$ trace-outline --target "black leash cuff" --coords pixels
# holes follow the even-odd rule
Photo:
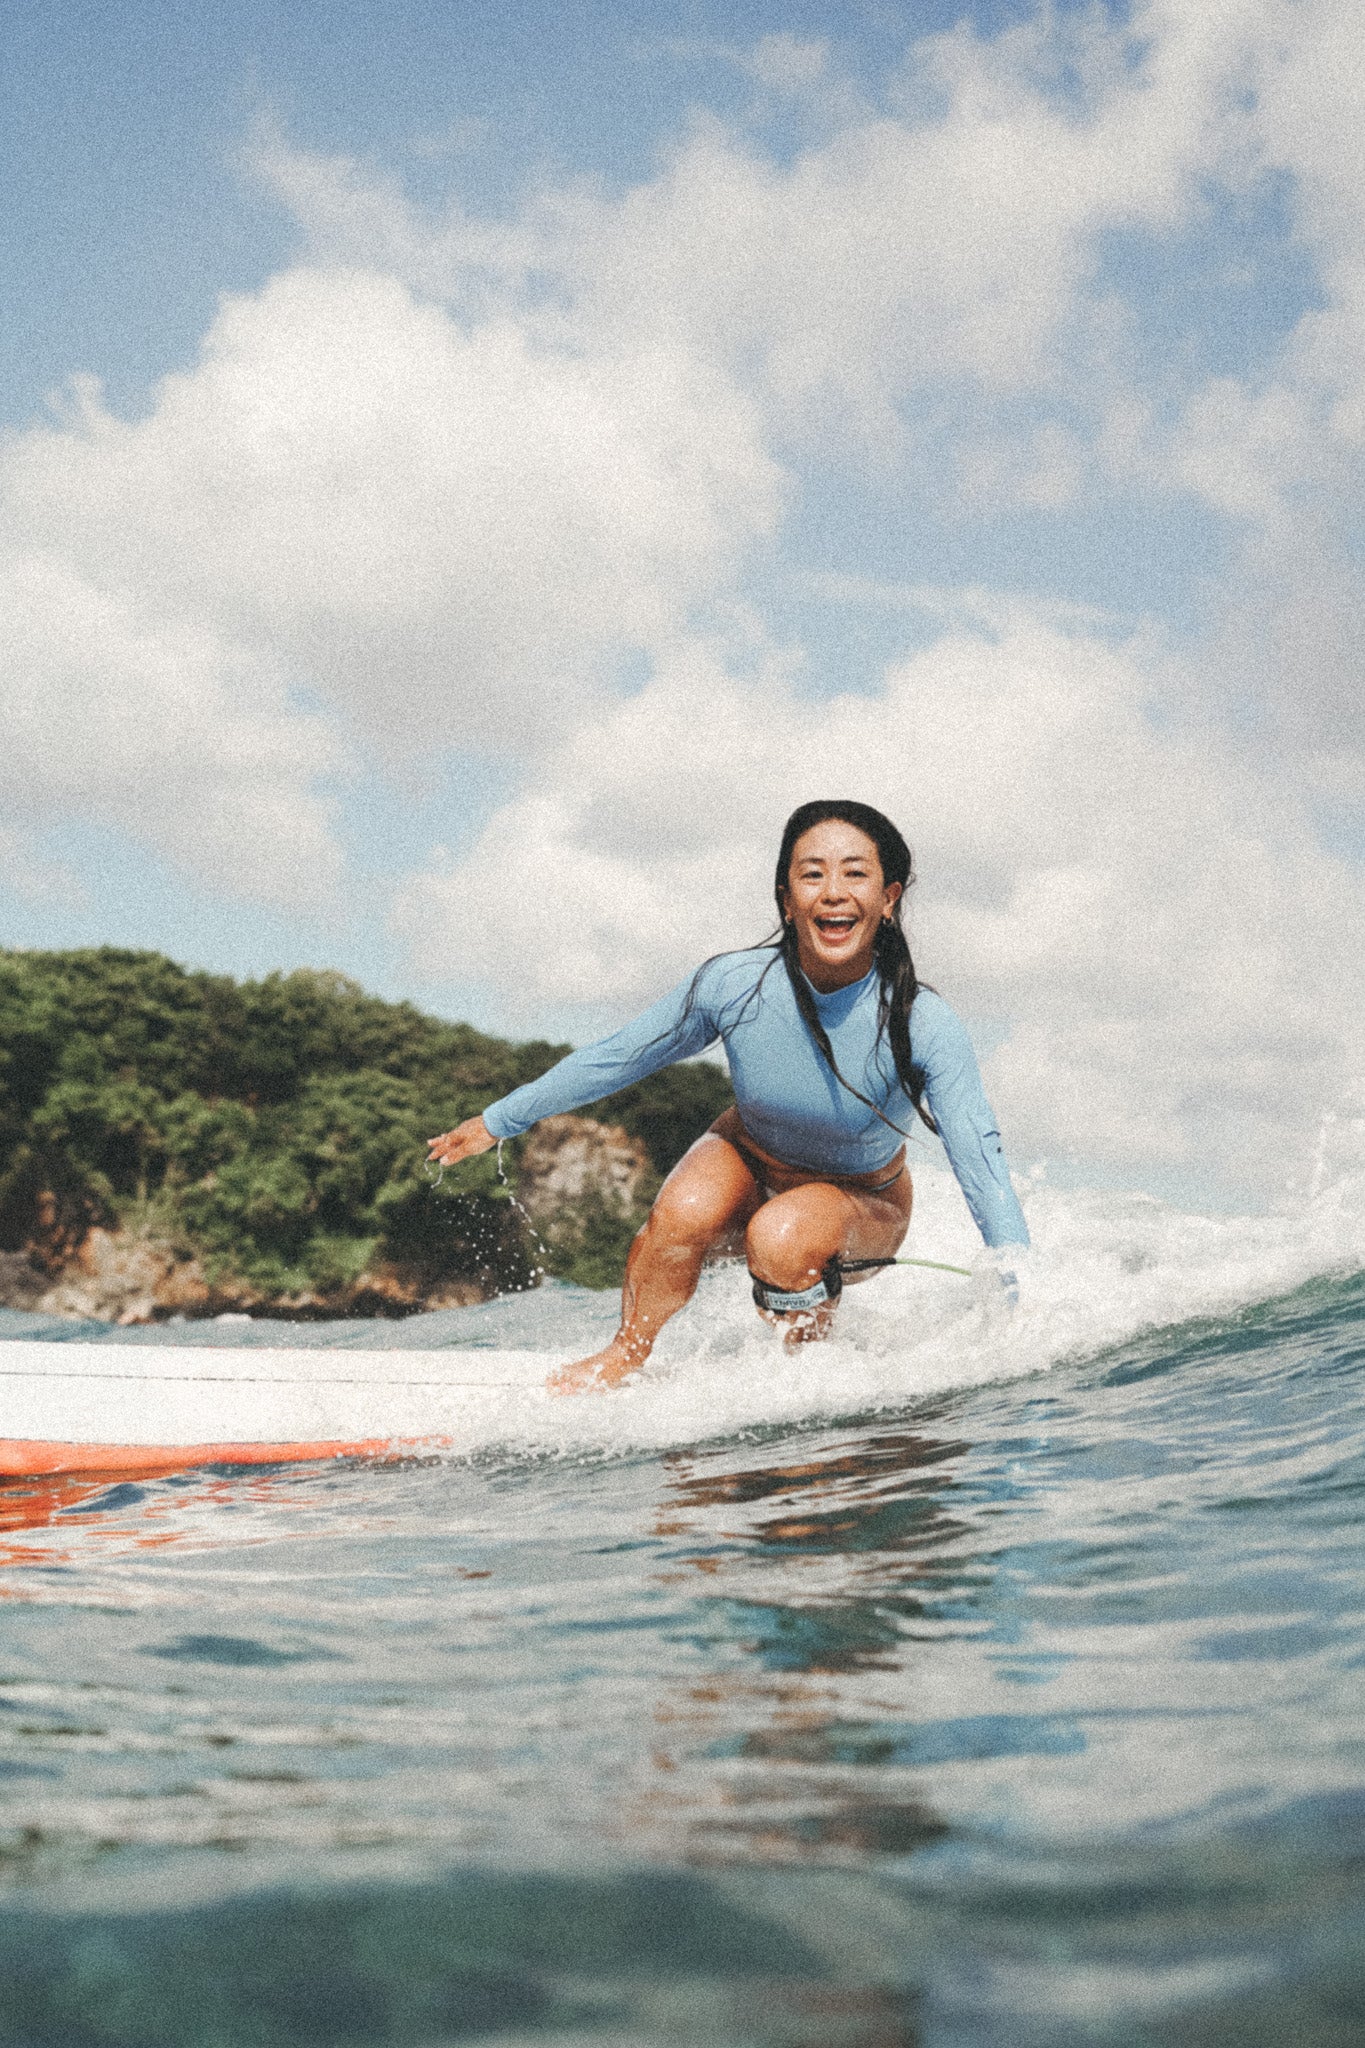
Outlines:
[[[842,1259],[836,1254],[827,1264],[818,1280],[805,1290],[784,1291],[752,1274],[754,1302],[760,1309],[775,1313],[811,1310],[826,1302],[834,1304],[842,1294],[844,1274],[884,1269],[900,1263],[895,1257]]]
[[[836,1304],[842,1292],[843,1274],[840,1260],[837,1255],[828,1262],[817,1281],[805,1289],[792,1291],[782,1290],[751,1273],[754,1302],[759,1309],[776,1314],[813,1310],[825,1303]]]

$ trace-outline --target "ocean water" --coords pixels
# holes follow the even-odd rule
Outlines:
[[[1365,1183],[1346,1174],[1276,1217],[1189,1217],[1147,1199],[1034,1187],[1027,1203],[1038,1243],[1012,1314],[991,1279],[898,1270],[847,1294],[837,1340],[789,1359],[754,1317],[737,1270],[712,1272],[640,1381],[609,1398],[517,1407],[437,1460],[0,1485],[0,2042],[28,2048],[429,2048],[484,2041],[538,2048],[702,2044],[712,2048],[1071,2048],[1071,2044],[1358,2048],[1365,2022]],[[385,1325],[204,1324],[127,1332],[3,1314],[0,1335],[157,1342],[524,1347],[572,1357],[613,1327],[613,1299],[550,1286],[517,1299]],[[911,1252],[967,1262],[971,1239],[950,1184],[922,1175]]]

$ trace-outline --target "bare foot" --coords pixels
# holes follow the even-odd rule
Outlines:
[[[810,1343],[824,1341],[832,1334],[833,1314],[831,1307],[823,1306],[814,1312],[798,1312],[791,1316],[784,1338],[784,1349],[790,1352]]]
[[[547,1377],[546,1388],[553,1395],[603,1392],[619,1384],[643,1365],[649,1353],[627,1343],[618,1336],[601,1352],[558,1368]]]
[[[784,1331],[784,1350],[792,1351],[804,1345],[825,1340],[833,1333],[833,1309],[831,1305],[822,1305],[814,1311],[797,1311],[778,1314],[760,1311],[763,1320],[775,1327],[782,1327]]]

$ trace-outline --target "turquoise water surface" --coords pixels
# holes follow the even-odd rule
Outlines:
[[[547,1405],[545,1420],[428,1463],[205,1471],[145,1482],[0,1485],[0,2042],[34,2048],[293,2048],[293,2044],[755,2044],[755,2048],[1070,2048],[1070,2044],[1358,2044],[1365,2039],[1365,1304],[1359,1218],[1343,1196],[1295,1219],[1188,1219],[1147,1202],[1037,1190],[1030,1205],[1040,1248],[1013,1318],[980,1282],[896,1273],[848,1296],[840,1339],[792,1363],[754,1322],[739,1274],[715,1273],[638,1386],[609,1399]],[[558,1286],[506,1303],[375,1326],[199,1325],[133,1332],[0,1315],[0,1335],[161,1342],[524,1346],[573,1356],[612,1326],[612,1301]],[[963,1245],[946,1198],[910,1249],[951,1258]]]

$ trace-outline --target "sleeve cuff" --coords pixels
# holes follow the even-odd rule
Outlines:
[[[494,1139],[501,1141],[521,1134],[510,1126],[516,1121],[508,1116],[504,1100],[491,1105],[481,1113],[485,1127]]]

